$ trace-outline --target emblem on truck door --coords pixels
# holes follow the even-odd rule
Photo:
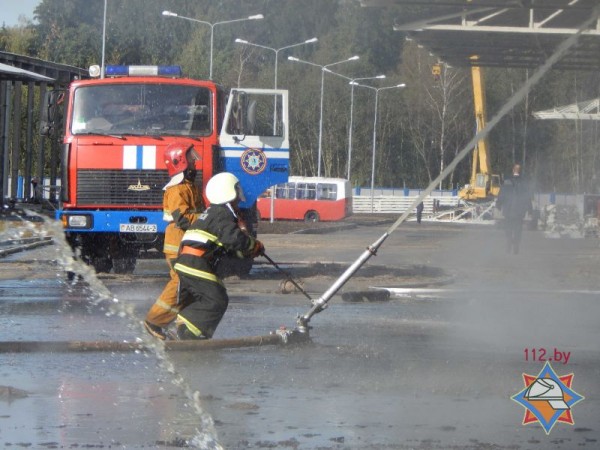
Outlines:
[[[142,185],[141,183],[141,179],[138,178],[138,182],[137,185],[132,185],[134,184],[128,186],[127,190],[136,191],[146,191],[151,189],[152,188],[148,185]]]
[[[267,159],[265,154],[262,150],[255,148],[250,148],[243,152],[241,159],[241,164],[244,171],[250,174],[255,175],[263,172],[265,168],[267,163]]]

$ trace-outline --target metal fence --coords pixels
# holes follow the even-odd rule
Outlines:
[[[358,214],[366,213],[402,214],[409,208],[421,191],[413,189],[383,189],[375,190],[372,198],[369,189],[357,189],[353,198],[353,213]],[[535,210],[543,211],[548,205],[569,206],[574,206],[582,217],[590,214],[589,209],[585,207],[586,195],[582,194],[548,193],[535,193],[533,201]],[[424,214],[432,214],[438,209],[457,208],[461,206],[461,200],[455,191],[435,191],[424,199]],[[438,202],[434,210],[434,201]]]

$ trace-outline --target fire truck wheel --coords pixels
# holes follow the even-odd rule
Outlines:
[[[114,259],[113,264],[114,274],[128,274],[132,273],[135,269],[136,265],[136,258],[122,258],[118,259]]]
[[[138,248],[132,245],[127,245],[122,242],[114,241],[111,246],[110,256],[112,260],[113,268],[115,274],[132,274],[136,266],[137,257],[139,252]]]
[[[93,267],[97,273],[107,273],[111,271],[113,264],[111,260],[107,257],[98,256],[100,257],[93,257],[90,262]]]
[[[306,222],[318,222],[320,219],[320,217],[317,211],[314,211],[312,210],[305,213],[304,220]]]

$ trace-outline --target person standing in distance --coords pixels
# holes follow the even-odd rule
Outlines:
[[[508,253],[518,254],[521,241],[523,222],[525,215],[533,212],[532,199],[532,193],[528,182],[521,175],[521,167],[518,163],[513,165],[512,177],[506,179],[501,188],[496,203],[496,207],[501,210],[505,220],[506,248]]]
[[[265,253],[263,244],[240,228],[240,221],[237,214],[239,202],[246,200],[237,176],[227,172],[222,172],[212,177],[207,184],[205,193],[210,205],[186,231],[182,240],[178,257],[174,267],[180,278],[179,303],[187,306],[177,315],[177,337],[184,340],[191,339],[210,339],[214,333],[228,307],[229,298],[224,283],[216,274],[220,258],[225,255],[234,255],[240,258],[254,258]]]
[[[170,180],[164,188],[163,205],[163,219],[168,222],[165,232],[163,252],[169,266],[170,278],[162,292],[148,312],[143,323],[145,328],[150,334],[159,339],[165,340],[167,336],[165,330],[170,323],[174,321],[182,306],[178,301],[178,293],[179,277],[173,268],[181,240],[185,232],[203,209],[203,201],[200,191],[195,183],[196,171],[195,162],[198,158],[193,146],[184,142],[174,142],[165,149],[164,157]]]
[[[424,208],[424,204],[422,200],[417,206],[416,209],[416,215],[417,223],[420,224],[422,219],[422,215]]]

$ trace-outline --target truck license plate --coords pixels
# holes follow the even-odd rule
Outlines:
[[[147,233],[157,233],[157,224],[120,224],[120,232],[124,232]]]

